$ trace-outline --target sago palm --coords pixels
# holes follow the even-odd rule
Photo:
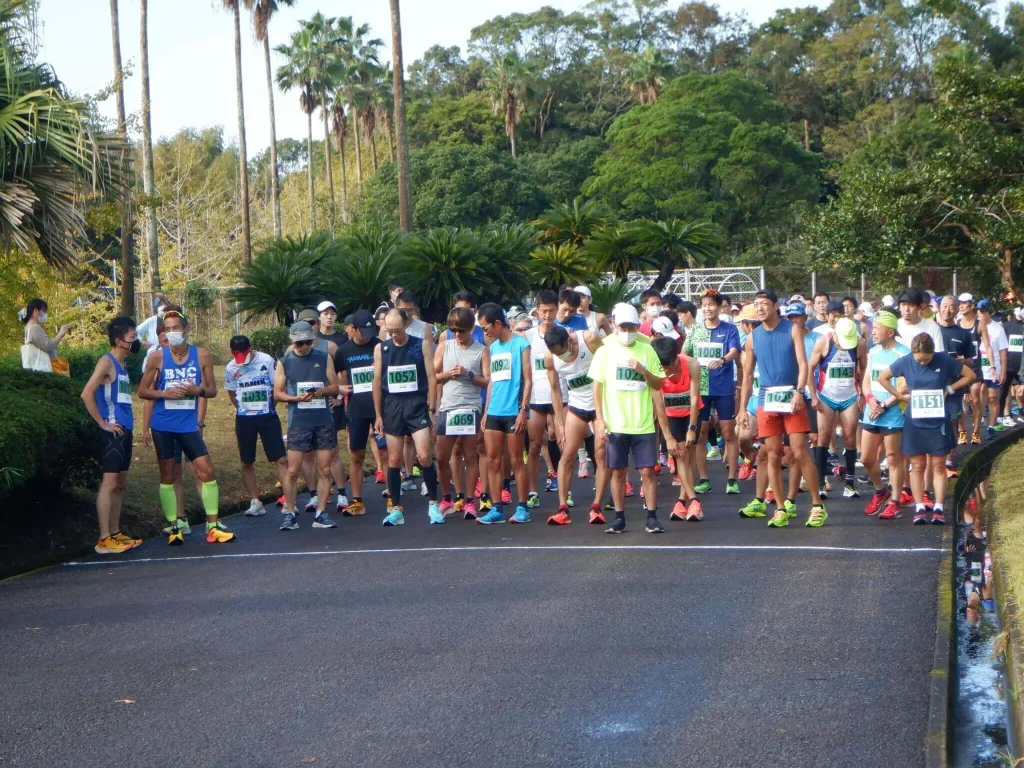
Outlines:
[[[326,232],[297,239],[290,237],[268,241],[250,263],[243,265],[241,272],[242,286],[229,291],[229,298],[237,303],[237,311],[244,313],[247,321],[269,315],[275,316],[280,325],[286,324],[289,312],[314,303],[323,293],[323,277],[329,272],[325,267],[329,260],[337,251],[337,246]]]
[[[432,230],[409,237],[404,244],[402,261],[403,273],[409,275],[409,281],[420,302],[421,309],[437,305],[447,308],[454,293],[465,290],[480,294],[490,286],[490,279],[488,266],[479,241],[471,231],[457,228],[445,228]]]
[[[531,284],[538,287],[556,289],[563,284],[578,284],[593,283],[595,276],[593,261],[575,244],[542,245],[531,253],[528,271]]]
[[[591,306],[593,310],[605,314],[609,314],[617,303],[630,303],[641,291],[629,287],[626,280],[615,280],[610,282],[600,282],[589,286],[592,294],[592,302]]]
[[[599,228],[605,225],[611,217],[610,211],[599,201],[583,201],[576,197],[571,204],[557,203],[532,223],[539,231],[541,242],[554,244],[569,243],[580,246]]]
[[[590,256],[597,271],[614,275],[616,279],[624,280],[630,272],[643,271],[656,268],[659,263],[646,255],[633,253],[632,248],[636,244],[637,231],[632,225],[610,225],[594,230],[583,246],[584,252]]]
[[[652,286],[654,290],[663,290],[676,268],[691,268],[711,263],[716,257],[721,240],[716,227],[709,222],[700,220],[686,221],[672,219],[668,221],[636,221],[630,227],[636,242],[628,248],[630,253],[642,259],[656,263],[659,274]]]
[[[396,250],[386,248],[382,250],[359,247],[357,239],[345,241],[338,254],[329,261],[325,270],[328,276],[323,285],[323,293],[335,302],[341,314],[347,314],[360,309],[374,310],[388,294],[388,285],[400,272]]]
[[[488,263],[488,276],[492,285],[481,297],[496,301],[504,306],[520,303],[529,292],[530,285],[528,276],[531,252],[536,246],[536,232],[531,226],[522,224],[496,226],[477,235]]]

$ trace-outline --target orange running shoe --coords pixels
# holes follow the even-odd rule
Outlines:
[[[606,520],[601,510],[600,505],[594,504],[590,507],[589,519],[589,523],[593,525],[602,525],[606,524]]]
[[[283,509],[285,504],[285,496],[283,493],[277,500],[276,505],[279,509]]]
[[[677,499],[670,514],[670,520],[684,521],[686,518],[686,505],[682,499]]]
[[[982,441],[980,434],[974,433],[971,437],[971,445],[980,445]]]
[[[901,509],[894,499],[890,499],[879,514],[878,519],[886,520],[897,519],[901,517]]]
[[[960,430],[958,436],[958,444],[962,445],[967,443],[967,435],[964,430]]]
[[[930,494],[926,490],[923,494],[924,503],[926,507],[934,507],[934,502]]]
[[[571,519],[568,505],[560,505],[556,514],[549,517],[547,521],[547,525],[567,525],[571,523]]]
[[[946,467],[946,471],[947,479],[955,479],[959,477],[958,472],[954,468],[950,467]]]
[[[230,531],[219,521],[208,529],[206,539],[209,544],[216,544],[227,543],[235,540],[235,534]]]
[[[776,499],[773,490],[769,487],[766,492],[765,501],[766,504],[775,503]]]
[[[510,504],[512,500],[511,497],[511,493],[509,489],[503,489],[501,492],[501,500],[502,504]]]
[[[375,473],[375,484],[385,484],[385,477],[384,473],[382,469],[378,469]]]
[[[884,488],[882,494],[874,493],[865,510],[865,514],[870,516],[878,513],[882,506],[888,502],[891,497],[891,493],[888,488]]]
[[[751,462],[743,461],[738,471],[738,480],[743,481],[749,480],[753,475],[753,465]]]
[[[691,522],[698,522],[703,520],[703,512],[701,503],[697,498],[693,498],[687,508],[686,521]]]
[[[914,503],[913,495],[905,489],[901,491],[899,502],[899,506],[902,507],[912,506]]]

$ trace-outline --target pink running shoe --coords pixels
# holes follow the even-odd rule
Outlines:
[[[462,509],[464,519],[469,520],[475,520],[477,516],[476,509],[473,501],[467,501]]]
[[[439,505],[439,511],[442,516],[447,518],[454,513],[455,505],[449,498],[448,500],[442,499]]]

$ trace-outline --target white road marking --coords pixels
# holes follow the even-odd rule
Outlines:
[[[67,562],[63,566],[74,567],[105,567],[117,565],[211,560],[220,559],[283,557],[313,557],[378,554],[523,551],[671,551],[795,551],[882,554],[934,554],[946,552],[944,548],[930,547],[892,548],[780,545],[531,545],[511,546],[470,546],[370,549],[326,551],[249,553],[227,553],[195,556],[159,557],[116,560],[111,559]]]

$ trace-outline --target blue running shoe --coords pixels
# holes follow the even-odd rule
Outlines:
[[[337,527],[337,524],[329,518],[325,511],[315,517],[312,526],[314,528],[328,529]]]
[[[519,504],[509,522],[516,524],[531,523],[531,516],[529,511],[525,505]]]
[[[383,523],[384,526],[393,526],[404,525],[405,521],[403,511],[401,507],[394,507],[390,513],[384,518]]]
[[[477,517],[477,523],[486,525],[497,524],[501,524],[506,522],[502,509],[498,506],[494,506],[485,515]]]
[[[297,530],[299,527],[297,520],[297,515],[293,512],[289,512],[284,514],[282,523],[279,529],[283,531]]]
[[[446,521],[444,517],[440,512],[438,503],[434,502],[430,502],[428,508],[428,515],[430,524],[444,524]]]
[[[548,475],[546,480],[545,487],[545,492],[558,492],[558,483],[557,476]]]

